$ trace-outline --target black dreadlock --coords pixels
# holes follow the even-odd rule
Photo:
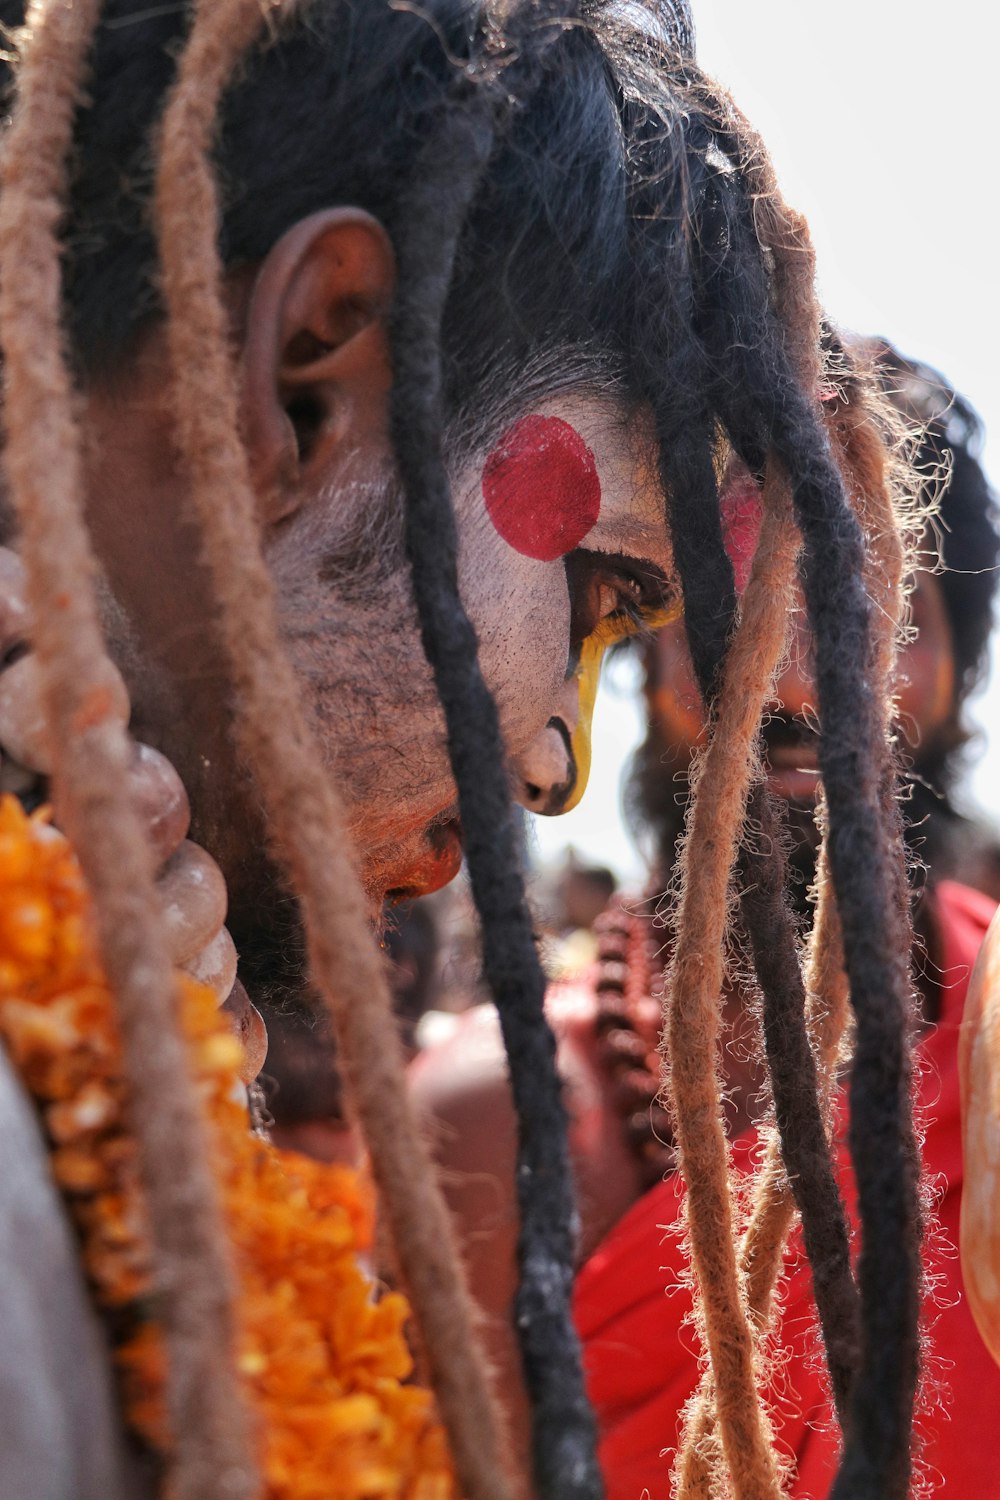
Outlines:
[[[844,933],[845,955],[859,1034],[851,1079],[851,1149],[859,1186],[863,1239],[859,1274],[862,1310],[862,1357],[854,1390],[844,1460],[834,1495],[905,1495],[909,1476],[909,1438],[918,1356],[919,1216],[909,1104],[907,932],[903,931],[887,852],[897,835],[884,810],[873,699],[864,675],[869,659],[869,604],[863,580],[863,542],[821,427],[788,367],[782,330],[777,330],[766,304],[747,294],[741,306],[761,311],[752,328],[741,328],[718,375],[725,385],[756,394],[766,439],[789,473],[797,516],[805,543],[802,576],[807,608],[816,638],[818,692],[823,727],[820,758],[830,817],[829,857]],[[843,1250],[834,1269],[838,1298],[849,1305]],[[755,258],[733,256],[728,265],[738,273],[756,274]],[[831,1187],[822,1197],[835,1225],[843,1213]],[[748,212],[739,196],[726,233],[736,232]],[[748,463],[757,456],[737,430],[730,433]],[[700,630],[688,614],[688,633]]]
[[[797,953],[797,930],[789,903],[784,804],[759,783],[748,800],[748,825],[757,828],[757,838],[741,850],[741,915],[748,935],[762,998],[763,1036],[783,1160],[801,1218],[835,1404],[842,1424],[846,1423],[849,1398],[859,1360],[859,1306],[850,1261],[850,1236],[846,1214],[830,1156],[817,1084],[816,1066],[805,1019],[805,990]],[[743,197],[727,192],[728,183],[720,189],[719,204],[727,218],[724,234],[742,249],[729,266],[722,263],[706,320],[713,328],[715,347],[730,348],[745,340],[760,348],[766,336],[767,295],[759,284],[762,270],[751,252],[757,238]],[[734,443],[747,461],[757,461],[763,443],[760,412],[748,403],[746,388],[732,384],[721,371],[716,381],[719,405]]]
[[[394,308],[392,429],[395,453],[408,498],[406,536],[423,641],[446,716],[449,755],[456,780],[471,886],[481,918],[485,972],[500,1015],[519,1127],[517,1186],[520,1210],[519,1259],[521,1270],[515,1316],[532,1411],[536,1484],[541,1496],[585,1498],[603,1493],[596,1462],[594,1421],[584,1389],[580,1351],[571,1316],[575,1229],[564,1110],[555,1065],[555,1043],[544,1016],[545,978],[538,958],[522,880],[496,706],[479,670],[475,635],[458,593],[457,534],[440,437],[442,430],[440,323],[461,224],[494,140],[488,119],[467,108],[446,118],[430,138],[417,182],[405,207],[409,231],[402,242],[400,292]]]
[[[717,173],[696,232],[704,252],[693,315],[703,331],[704,385],[712,387],[714,416],[703,415],[700,434],[689,410],[661,380],[657,369],[649,370],[649,397],[656,413],[675,559],[684,589],[686,633],[698,682],[710,711],[736,615],[736,597],[732,568],[723,540],[711,453],[715,420],[723,419],[732,440],[759,470],[764,450],[761,413],[753,398],[755,387],[726,380],[726,351],[744,341],[759,342],[768,301],[767,274],[759,256],[742,240],[734,223],[734,181]],[[741,913],[750,941],[763,1000],[764,1035],[776,1116],[786,1168],[799,1207],[838,1413],[843,1419],[857,1358],[856,1299],[850,1267],[848,1227],[829,1153],[816,1084],[816,1070],[805,1022],[805,996],[797,952],[795,926],[788,908],[780,810],[759,786],[752,794],[746,818],[759,829],[757,840],[741,849]],[[649,254],[650,319],[662,315],[663,249],[654,245]]]
[[[892,897],[888,850],[891,834],[881,802],[873,703],[865,679],[869,635],[861,537],[817,418],[788,367],[783,329],[778,329],[760,284],[765,275],[756,234],[741,232],[752,212],[735,166],[728,172],[716,170],[692,235],[702,252],[692,312],[715,412],[744,461],[759,470],[762,443],[771,448],[788,472],[805,545],[803,576],[807,607],[817,639],[819,690],[823,727],[821,760],[830,814],[830,863],[843,922],[847,964],[858,1027],[858,1047],[851,1084],[851,1147],[859,1182],[864,1240],[861,1264],[862,1350],[838,1495],[904,1495],[908,1481],[910,1425],[917,1370],[919,1227],[905,1041],[908,1012],[907,944]],[[705,458],[706,422],[656,365],[648,373],[647,395],[655,411],[690,653],[707,704],[712,704],[735,613],[735,593],[718,520],[716,485]],[[813,1255],[815,1282],[838,1401],[843,1406],[851,1386],[853,1301],[843,1210],[830,1166],[815,1094],[782,1067],[773,1082],[784,1151]],[[770,980],[786,986],[794,964],[794,927],[781,914],[784,896],[771,882],[742,907],[756,957],[777,937],[781,947],[758,975],[764,988],[769,1044],[784,1049],[790,1034],[808,1077],[812,1070],[801,1012],[801,981],[777,1008]],[[670,256],[671,228],[647,211],[643,233],[655,245],[648,259],[650,321],[659,320],[659,346],[669,348],[677,289],[662,287],[666,265],[676,278],[678,255]],[[807,1164],[813,1175],[808,1191],[796,1179],[796,1166]],[[733,144],[720,128],[714,144],[728,157]]]
[[[858,1184],[863,1234],[859,1273],[862,1313],[862,1358],[854,1388],[843,1464],[833,1493],[837,1497],[906,1495],[909,1480],[911,1419],[918,1370],[919,1256],[920,1219],[910,1107],[908,933],[903,931],[888,852],[899,830],[888,826],[875,732],[876,709],[863,671],[869,659],[870,607],[863,580],[864,544],[825,439],[786,364],[776,333],[761,348],[735,351],[741,376],[762,393],[769,437],[792,482],[796,513],[804,540],[802,584],[816,643],[817,687],[824,730],[819,756],[829,811],[828,855],[843,928],[845,957],[857,1027],[857,1042],[850,1080],[850,1147]]]

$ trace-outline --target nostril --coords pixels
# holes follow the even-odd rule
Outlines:
[[[573,788],[573,780],[561,782],[550,787],[545,787],[527,782],[523,783],[522,805],[529,811],[538,816],[559,816],[564,810]]]
[[[561,719],[553,717],[512,766],[512,789],[521,805],[536,815],[554,815],[561,811],[576,779],[576,772],[569,732]]]

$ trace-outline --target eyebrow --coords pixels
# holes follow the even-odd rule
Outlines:
[[[663,606],[673,601],[679,594],[679,583],[675,576],[668,574],[661,565],[648,558],[629,553],[609,550],[596,545],[591,547],[582,547],[574,549],[578,552],[591,555],[610,563],[620,562],[629,570],[651,581],[657,588],[657,596],[649,601],[649,607]]]

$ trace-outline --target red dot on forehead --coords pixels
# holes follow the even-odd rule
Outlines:
[[[594,456],[576,429],[560,418],[530,415],[519,420],[506,431],[485,462],[482,483],[486,508],[498,533],[512,548],[533,559],[551,562],[576,548],[595,524],[600,512],[601,492]]]
[[[733,567],[737,593],[742,593],[748,581],[759,537],[762,520],[762,507],[760,493],[750,473],[743,468],[723,488],[720,505],[724,542]]]

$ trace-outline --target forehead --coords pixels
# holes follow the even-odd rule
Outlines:
[[[663,496],[658,475],[656,450],[649,413],[586,387],[541,395],[494,427],[492,438],[479,456],[479,475],[486,514],[500,534],[517,550],[539,561],[553,561],[580,545],[605,551],[644,555],[664,566],[668,553]]]

